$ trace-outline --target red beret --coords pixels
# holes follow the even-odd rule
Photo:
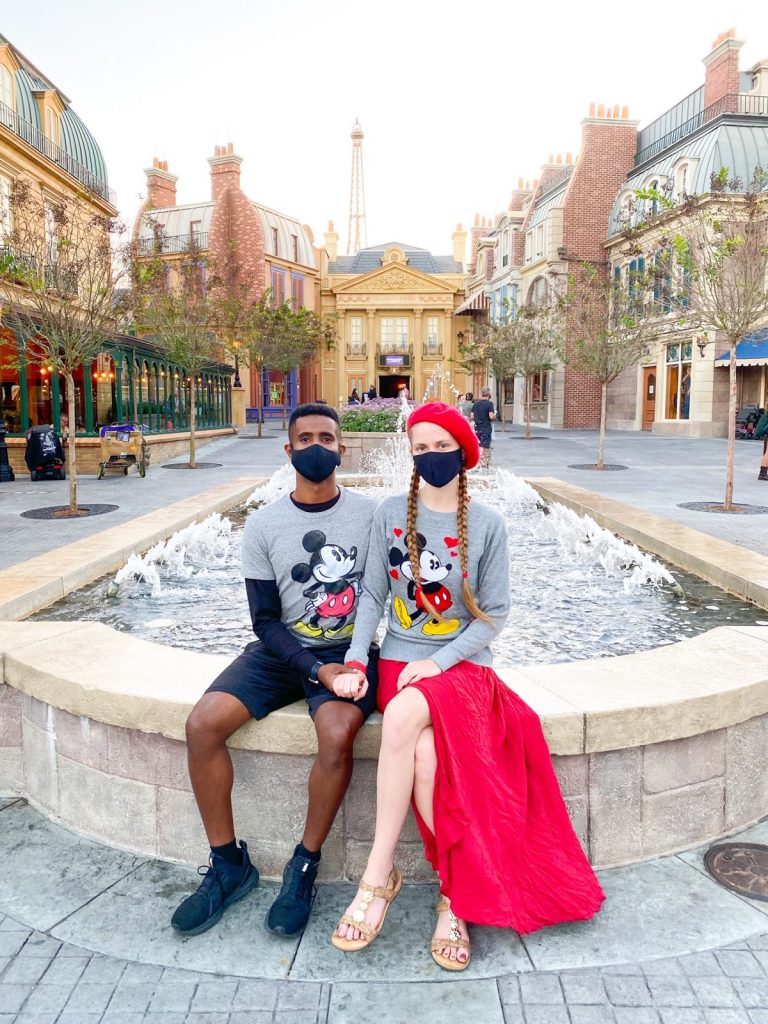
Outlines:
[[[472,469],[478,464],[480,455],[478,439],[470,423],[457,409],[442,402],[433,401],[422,404],[410,414],[407,423],[408,433],[417,423],[432,423],[446,430],[458,443],[464,453],[464,464],[466,469]]]

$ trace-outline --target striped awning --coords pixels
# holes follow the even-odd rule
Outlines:
[[[459,315],[486,312],[489,306],[488,297],[482,288],[472,293],[454,312],[454,316]]]
[[[738,341],[736,349],[736,366],[759,366],[768,365],[768,328],[763,328]],[[715,358],[715,366],[722,367],[728,367],[730,363],[730,353],[726,352]]]

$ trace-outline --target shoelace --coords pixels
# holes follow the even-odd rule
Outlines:
[[[292,864],[288,865],[290,873],[288,878],[283,882],[283,893],[299,899],[311,898],[315,887],[310,880],[310,869],[313,865],[308,861],[304,861],[301,868]]]

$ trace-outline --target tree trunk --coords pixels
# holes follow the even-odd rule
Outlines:
[[[288,390],[287,386],[288,382],[288,374],[284,372],[283,375],[283,393],[282,416],[282,429],[286,430],[286,416],[287,394]]]
[[[531,439],[531,411],[532,389],[532,377],[525,377],[525,398],[524,402],[525,410],[525,439]]]
[[[602,381],[601,388],[601,405],[600,424],[598,454],[597,469],[602,470],[605,468],[605,441],[607,408],[607,383]]]
[[[260,363],[256,368],[257,378],[257,414],[258,426],[257,431],[259,439],[262,437],[263,403],[263,376],[262,371],[263,367]]]
[[[78,508],[77,499],[76,437],[76,421],[75,388],[74,378],[71,373],[65,373],[67,396],[68,434],[67,443],[69,462],[69,498],[70,513],[75,514]]]
[[[735,449],[735,420],[737,408],[737,392],[736,351],[737,339],[730,339],[729,385],[728,424],[726,462],[726,482],[724,506],[725,511],[732,512],[733,504],[734,467]]]
[[[196,445],[195,441],[196,419],[196,406],[197,402],[196,383],[195,377],[191,375],[190,386],[189,432],[190,433],[189,444],[189,464],[190,468],[196,468]]]

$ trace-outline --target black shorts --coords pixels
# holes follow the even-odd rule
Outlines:
[[[490,427],[476,427],[476,433],[479,445],[482,448],[490,448],[492,439],[492,428]]]
[[[224,692],[236,697],[248,710],[255,719],[260,719],[303,698],[307,702],[310,715],[313,719],[319,707],[325,702],[334,701],[351,704],[359,708],[365,720],[376,707],[377,674],[379,650],[377,644],[370,648],[367,676],[369,684],[365,697],[358,701],[339,697],[320,684],[316,684],[268,650],[261,641],[256,640],[248,645],[243,652],[215,679],[206,692]],[[342,646],[321,648],[312,651],[318,661],[343,663],[348,647]]]

